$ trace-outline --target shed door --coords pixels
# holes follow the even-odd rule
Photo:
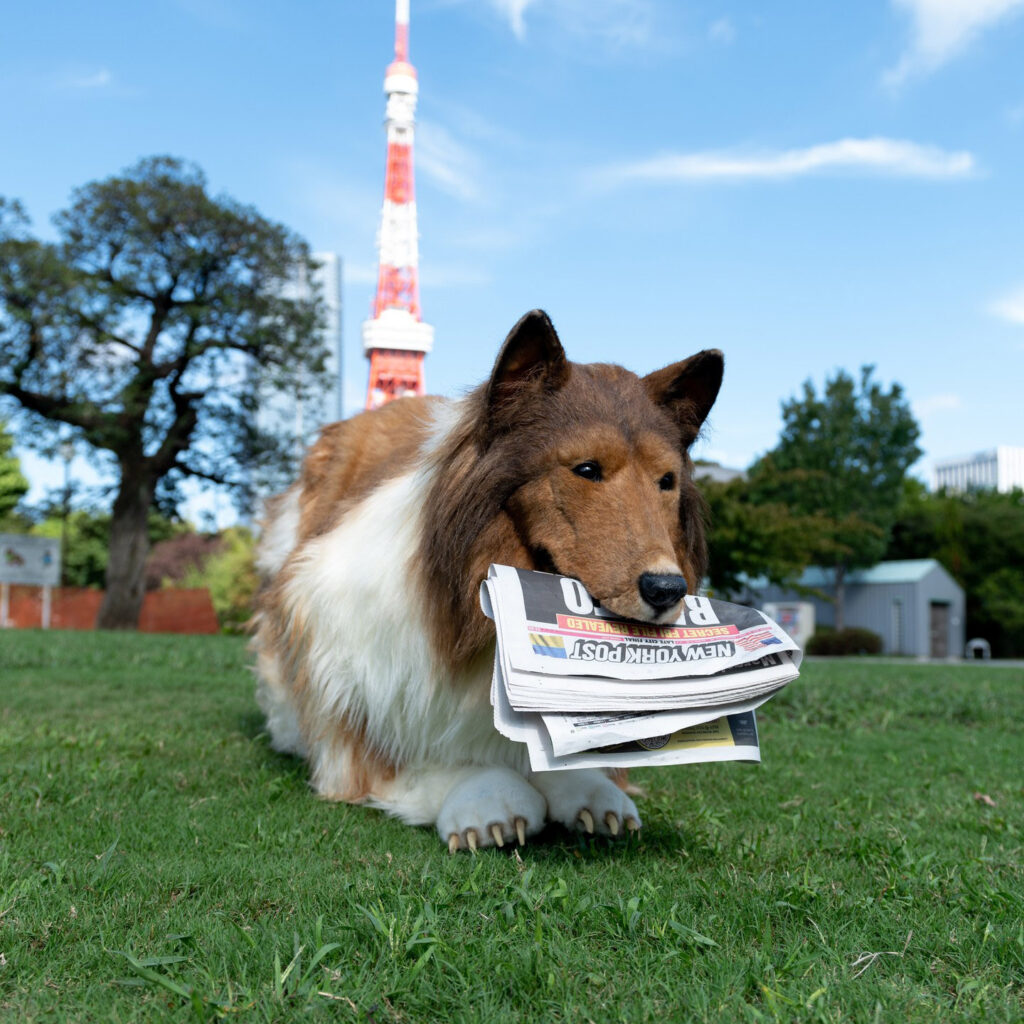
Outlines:
[[[930,602],[930,658],[943,659],[949,656],[949,641],[950,607],[949,603]]]
[[[904,653],[904,629],[903,604],[901,599],[895,597],[891,604],[891,643],[889,653],[900,655]]]

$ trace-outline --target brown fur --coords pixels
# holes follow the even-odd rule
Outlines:
[[[695,593],[706,566],[702,500],[693,483],[689,450],[718,391],[722,355],[710,350],[641,378],[617,365],[569,363],[544,314],[529,314],[510,333],[491,378],[468,396],[466,413],[435,458],[437,480],[426,499],[422,559],[424,599],[439,659],[455,674],[493,641],[493,627],[479,609],[478,589],[491,562],[578,576],[598,599],[621,614],[638,615],[638,602],[630,600],[638,575],[661,564],[670,572],[673,560]],[[304,461],[300,484],[300,541],[326,533],[377,486],[415,466],[431,426],[433,397],[399,401],[326,427]],[[586,460],[599,461],[608,477],[599,484],[573,476],[571,466]],[[265,606],[275,606],[288,578],[286,569],[265,597]],[[678,486],[660,493],[654,483],[671,472]]]
[[[363,725],[354,726],[343,717],[334,724],[326,749],[329,756],[323,759],[332,769],[330,776],[320,766],[314,773],[313,783],[315,788],[325,799],[359,804],[372,795],[381,793],[395,778],[398,768],[391,759],[382,754],[369,742]]]
[[[319,715],[319,707],[309,692],[307,662],[309,636],[306,611],[302,605],[287,609],[285,599],[293,567],[286,565],[259,597],[259,610],[252,623],[255,631],[259,673],[269,684],[287,688],[290,692],[305,735],[320,754],[319,763],[313,763],[313,786],[325,799],[357,803],[380,791],[394,779],[398,766],[368,740],[364,723],[351,721],[347,714],[326,720]],[[283,662],[270,652],[280,652]]]
[[[716,395],[721,376],[721,353],[707,351],[642,379],[619,366],[569,364],[545,315],[529,313],[510,334],[490,380],[469,396],[467,413],[437,458],[436,483],[427,498],[422,562],[429,599],[426,604],[438,657],[455,672],[493,640],[493,627],[479,609],[478,587],[491,562],[576,575],[610,610],[640,618],[635,582],[640,573],[675,562],[695,593],[706,566],[702,500],[692,481],[692,464],[687,453]],[[586,460],[599,461],[607,476],[599,484],[572,474],[572,467]],[[658,491],[657,480],[673,472],[677,485],[670,491]]]
[[[306,456],[300,480],[300,540],[326,533],[339,523],[346,511],[356,505],[381,483],[407,471],[415,462],[431,425],[431,405],[443,400],[435,397],[424,397],[389,404],[373,412],[364,412],[349,419],[327,426]]]
[[[638,618],[653,617],[637,590],[642,573],[682,575],[695,593],[706,567],[702,501],[693,483],[689,450],[717,395],[722,369],[721,353],[708,350],[642,378],[616,365],[569,363],[547,315],[534,310],[510,331],[489,380],[470,394],[461,407],[460,418],[434,448],[427,444],[442,399],[405,399],[325,428],[306,458],[298,486],[299,523],[295,549],[331,531],[378,487],[423,465],[433,483],[424,495],[415,580],[435,655],[450,681],[465,680],[486,686],[494,636],[493,624],[479,610],[479,586],[492,562],[576,576],[612,612]],[[328,798],[356,802],[383,795],[404,766],[395,762],[387,736],[368,736],[366,722],[324,708],[309,679],[310,603],[316,595],[295,594],[296,561],[287,560],[260,594],[255,621],[261,675],[271,690],[288,692],[312,764],[315,788]],[[601,465],[601,480],[586,479],[574,470],[587,461]],[[268,506],[270,522],[288,513],[283,504]],[[613,772],[614,782],[630,791],[625,772]],[[403,565],[380,565],[380,572],[406,571]]]

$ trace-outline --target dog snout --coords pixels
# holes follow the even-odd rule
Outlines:
[[[663,612],[681,600],[687,592],[687,584],[685,578],[680,575],[659,574],[646,572],[639,577],[638,586],[642,598],[658,612]]]

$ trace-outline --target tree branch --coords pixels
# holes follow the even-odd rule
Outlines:
[[[107,329],[99,323],[98,319],[80,310],[76,310],[76,316],[82,323],[96,332],[98,336],[106,340],[120,345],[141,356],[143,352],[139,346]]]
[[[98,412],[90,413],[79,403],[69,402],[66,395],[54,396],[25,389],[16,382],[8,382],[0,381],[0,393],[8,395],[18,401],[23,407],[44,417],[66,423],[93,434],[111,426],[113,421],[110,416]]]
[[[176,468],[189,475],[219,485],[226,486],[230,486],[235,482],[222,474],[218,474],[205,471],[199,470],[176,460],[171,468]]]
[[[196,404],[203,396],[203,392],[178,392],[176,379],[169,387],[169,393],[174,409],[174,419],[168,427],[159,449],[150,457],[150,461],[161,475],[167,472],[177,464],[179,455],[190,447],[192,434],[198,422],[198,411]]]

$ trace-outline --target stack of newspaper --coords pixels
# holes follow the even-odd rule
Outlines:
[[[785,630],[758,610],[698,596],[685,596],[681,615],[673,625],[656,625],[621,619],[603,610],[576,579],[493,564],[480,592],[483,611],[496,622],[497,644],[491,695],[495,726],[505,737],[527,744],[532,770],[616,767],[727,760],[761,760],[754,709],[797,676],[802,652]]]

